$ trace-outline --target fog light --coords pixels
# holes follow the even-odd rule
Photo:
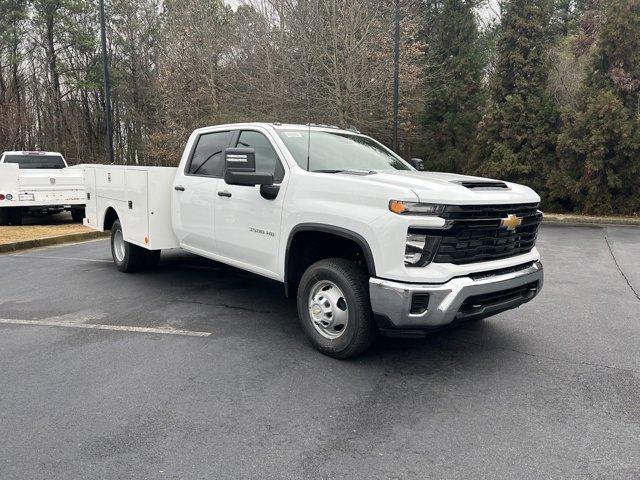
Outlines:
[[[420,267],[425,266],[430,263],[433,259],[440,243],[440,237],[425,235],[427,234],[409,230],[406,238],[404,262],[407,267]]]
[[[12,194],[6,194],[6,198],[5,196],[6,200],[7,200],[11,201],[13,198]]]
[[[421,293],[417,293],[412,296],[412,301],[410,311],[410,313],[416,315],[420,315],[424,313],[428,310],[429,298],[429,294],[427,293],[419,294]]]

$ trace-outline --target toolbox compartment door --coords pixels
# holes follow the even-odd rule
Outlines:
[[[96,169],[93,167],[83,167],[83,173],[86,192],[85,217],[84,224],[94,228],[98,228],[97,211],[96,177]]]
[[[3,195],[10,194],[17,199],[18,189],[18,179],[19,169],[18,164],[8,163],[0,163],[0,193],[5,194]],[[0,204],[0,206],[10,206],[8,205],[4,205]]]
[[[123,224],[123,231],[125,240],[138,245],[148,247],[149,237],[148,202],[148,171],[140,169],[133,169],[127,168],[124,173],[125,177],[125,221]]]

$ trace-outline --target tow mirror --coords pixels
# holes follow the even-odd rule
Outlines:
[[[227,148],[225,151],[225,170],[224,179],[227,184],[232,185],[250,186],[261,185],[273,185],[273,174],[264,174],[256,172],[255,157],[255,150],[250,148]]]
[[[420,171],[424,171],[425,167],[424,166],[424,162],[422,159],[418,158],[411,158],[408,163],[412,166],[417,170]]]

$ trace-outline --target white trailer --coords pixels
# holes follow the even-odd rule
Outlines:
[[[21,225],[23,213],[33,213],[42,215],[55,214],[66,210],[72,213],[74,221],[81,221],[84,216],[85,195],[84,182],[82,170],[79,166],[69,167],[61,154],[56,152],[24,151],[10,151],[3,153],[0,157],[0,224],[7,223],[14,225]]]

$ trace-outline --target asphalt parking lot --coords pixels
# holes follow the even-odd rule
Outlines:
[[[297,324],[295,302],[285,299],[281,285],[238,270],[181,253],[167,253],[156,271],[132,275],[121,274],[112,266],[107,240],[0,256],[0,398],[0,477],[4,479],[154,478],[189,479],[240,478],[263,479],[370,479],[479,478],[502,479],[583,478],[640,479],[640,227],[590,228],[545,225],[539,241],[547,276],[544,290],[533,303],[478,323],[433,335],[425,340],[385,340],[368,354],[349,362],[330,359],[310,348]],[[135,327],[124,331],[74,328],[79,325]],[[14,321],[40,321],[42,325],[18,324]]]

